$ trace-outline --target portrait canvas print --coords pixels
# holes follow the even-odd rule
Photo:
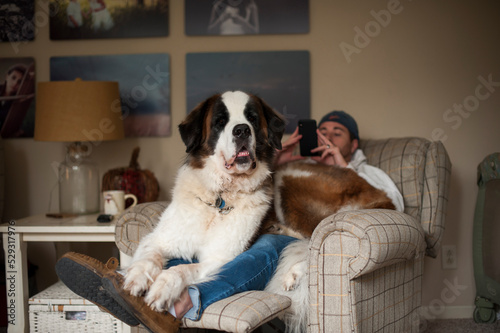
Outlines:
[[[150,37],[168,36],[169,31],[168,22],[169,4],[168,0],[50,0],[50,9],[52,14],[50,20],[50,38],[54,40],[83,39],[116,38],[127,38]]]
[[[309,32],[309,0],[217,0],[213,1],[201,0],[185,0],[185,27],[186,35],[236,35],[259,34],[303,34]]]
[[[34,17],[35,11],[34,0],[15,0],[17,1],[2,0],[0,3],[0,40],[4,42],[9,42],[30,41],[34,40],[35,32]]]
[[[214,94],[230,90],[241,90],[259,96],[273,108],[284,116],[286,121],[286,133],[291,133],[296,129],[298,119],[310,118],[310,56],[308,51],[275,51],[271,52],[240,52],[206,53],[190,53],[186,55],[187,77],[187,104],[188,112],[195,108],[197,104]]]
[[[1,77],[0,84],[0,134],[2,138],[33,137],[34,129],[35,105],[34,101],[35,97],[35,84],[36,80],[35,73],[35,63],[34,58],[27,57],[25,58],[0,58],[0,73]]]
[[[117,81],[119,85],[123,120],[126,137],[159,137],[170,136],[171,132],[170,93],[170,67],[168,54],[159,53],[159,54],[110,55],[92,56],[64,57],[51,57],[50,62],[50,75],[52,81],[70,81],[78,78],[89,81]]]

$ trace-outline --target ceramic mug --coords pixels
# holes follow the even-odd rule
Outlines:
[[[116,215],[122,213],[125,209],[125,205],[126,199],[130,198],[133,199],[133,204],[128,208],[135,206],[137,203],[137,197],[133,194],[125,194],[125,192],[121,190],[112,190],[110,191],[103,191],[104,207],[104,213],[110,215]]]

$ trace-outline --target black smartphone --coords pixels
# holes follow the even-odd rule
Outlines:
[[[317,131],[316,133],[317,128],[316,121],[312,119],[303,119],[298,121],[299,132],[302,136],[300,143],[300,156],[320,156],[319,152],[317,153],[311,153],[311,150],[318,147],[318,142]]]

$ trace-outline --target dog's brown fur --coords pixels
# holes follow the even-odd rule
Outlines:
[[[334,167],[322,164],[299,162],[292,162],[279,167],[276,171],[274,188],[275,194],[274,209],[268,214],[264,228],[264,232],[284,234],[302,238],[309,238],[318,224],[325,218],[343,209],[397,209],[384,191],[375,188],[353,170],[348,168]]]

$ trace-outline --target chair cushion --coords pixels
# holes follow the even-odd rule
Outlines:
[[[182,326],[190,328],[207,328],[230,332],[250,332],[261,325],[273,319],[281,313],[291,305],[291,301],[288,297],[261,291],[247,291],[229,297],[214,303],[207,307],[203,313],[202,318],[198,321],[192,321],[184,318]]]

